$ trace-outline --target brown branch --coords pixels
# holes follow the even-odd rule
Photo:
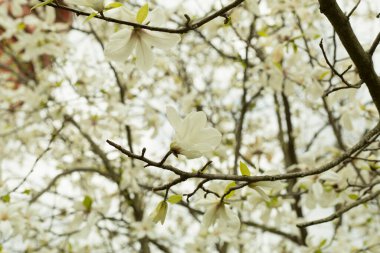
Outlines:
[[[76,168],[68,170],[67,170],[55,176],[46,187],[34,196],[30,201],[30,203],[34,203],[36,201],[45,193],[52,187],[55,185],[55,184],[60,178],[73,173],[78,172],[85,172],[96,173],[101,175],[107,178],[112,179],[109,174],[106,173],[99,170],[100,169],[88,168]]]
[[[368,88],[373,101],[377,109],[378,113],[380,112],[380,79],[375,71],[373,63],[371,57],[363,48],[355,34],[350,24],[349,19],[343,12],[335,0],[319,0],[320,7],[320,11],[326,16],[334,28],[347,52],[354,63],[358,71],[360,77],[366,84]]]
[[[159,168],[170,171],[180,176],[183,176],[189,178],[201,178],[213,180],[224,180],[246,182],[253,183],[263,181],[275,181],[299,178],[320,174],[335,167],[348,159],[355,153],[360,151],[367,146],[377,138],[380,132],[380,122],[374,128],[370,130],[353,146],[337,158],[313,170],[273,175],[249,176],[244,176],[225,174],[213,174],[205,173],[189,172],[183,171],[173,166],[169,165],[161,164],[158,162],[153,161],[147,158],[143,155],[138,155],[133,153],[112,141],[107,139],[107,143],[117,149],[124,154],[131,158],[137,159],[146,163],[151,166]]]
[[[254,33],[255,26],[255,22],[252,22],[249,34],[246,40],[245,56],[244,61],[244,71],[242,83],[243,85],[243,92],[241,96],[241,105],[242,105],[239,118],[236,124],[235,139],[236,143],[234,153],[234,157],[233,174],[237,174],[238,161],[241,147],[242,145],[243,129],[245,117],[250,105],[253,100],[247,101],[247,94],[248,90],[246,86],[249,77],[248,76],[249,51],[251,43]],[[260,89],[257,94],[262,93]]]
[[[345,81],[344,75],[351,67],[350,65],[342,74],[338,72],[335,68],[330,62],[324,49],[323,44],[323,39],[320,40],[319,46],[321,49],[325,60],[328,65],[333,73],[339,77],[343,83],[347,85],[347,87],[359,88],[361,86],[354,85],[350,83],[346,80]]]
[[[245,0],[236,0],[213,13],[203,18],[196,22],[191,23],[189,19],[184,27],[175,29],[145,25],[137,23],[126,21],[116,19],[107,17],[101,15],[97,15],[93,18],[95,18],[110,22],[130,26],[136,28],[140,28],[148,30],[169,33],[174,33],[183,34],[196,29],[200,27],[218,17],[221,16],[241,4]],[[79,16],[88,16],[92,14],[87,12],[86,12],[65,6],[51,3],[47,5],[56,8],[61,9],[72,12]],[[38,1],[43,2],[43,0]]]
[[[380,31],[377,36],[371,46],[368,52],[369,55],[372,56],[373,56],[374,53],[376,49],[380,42]]]
[[[352,14],[353,14],[361,2],[361,0],[359,0],[353,8],[348,14],[347,17],[350,18]]]
[[[89,143],[93,151],[102,161],[106,169],[110,174],[113,178],[116,183],[118,181],[118,177],[116,173],[114,171],[113,167],[108,159],[106,154],[96,143],[92,138],[90,135],[83,131],[83,130],[79,124],[70,116],[66,115],[65,118],[68,122],[72,123],[78,130],[81,134]]]
[[[53,142],[55,139],[63,129],[65,126],[66,121],[64,121],[59,129],[56,129],[51,135],[51,137],[46,148],[42,151],[40,155],[39,154],[32,165],[31,169],[29,171],[23,178],[13,189],[9,191],[5,194],[3,195],[7,195],[18,190],[26,181],[30,175],[34,172],[35,168],[36,167],[38,163],[49,150],[50,152],[50,147]]]
[[[269,232],[283,237],[297,244],[302,245],[302,242],[301,242],[299,237],[295,235],[281,231],[274,227],[270,227],[262,224],[256,223],[252,221],[242,221],[242,223],[248,226],[252,226],[260,229],[265,232]]]

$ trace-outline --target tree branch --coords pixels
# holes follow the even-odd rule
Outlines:
[[[189,172],[183,171],[175,167],[170,165],[160,164],[160,162],[156,162],[151,160],[147,158],[143,155],[138,155],[133,153],[110,140],[107,140],[107,143],[120,151],[124,154],[131,158],[137,159],[146,163],[151,166],[159,168],[170,171],[180,176],[191,178],[201,178],[213,180],[226,180],[233,181],[246,182],[253,183],[263,181],[275,181],[299,178],[320,174],[340,164],[348,159],[355,153],[360,151],[372,142],[377,138],[380,132],[380,122],[374,128],[370,130],[353,146],[337,158],[313,170],[273,175],[249,176],[244,176],[225,174],[214,174],[193,172]]]
[[[342,208],[336,211],[336,212],[325,218],[320,219],[312,221],[301,223],[297,224],[298,227],[306,227],[331,221],[337,218],[338,218],[346,212],[353,208],[369,201],[376,198],[376,197],[380,195],[380,191],[376,191],[378,192],[373,193],[370,195]]]
[[[218,17],[221,16],[241,4],[244,0],[236,0],[230,4],[211,14],[203,18],[198,21],[191,24],[188,20],[185,27],[174,29],[161,27],[157,27],[126,21],[116,19],[107,17],[103,15],[96,15],[95,18],[114,23],[130,26],[134,28],[140,28],[148,30],[169,33],[174,33],[183,34],[188,32],[192,30],[195,30],[200,27]],[[65,6],[51,3],[47,5],[56,8],[61,9],[72,12],[79,16],[88,16],[92,14],[87,12],[86,12]],[[43,0],[38,1],[43,2]]]
[[[353,30],[350,24],[349,19],[343,12],[335,0],[319,0],[320,6],[320,10],[328,19],[334,28],[347,52],[354,63],[359,73],[360,78],[365,82],[369,90],[370,94],[377,109],[378,113],[380,112],[380,79],[377,75],[372,62],[371,55],[365,51],[360,43]]]
[[[76,168],[68,170],[67,170],[55,176],[45,188],[38,193],[31,199],[29,203],[33,203],[36,201],[53,186],[55,185],[55,184],[60,178],[73,173],[78,172],[96,173],[101,175],[107,178],[112,179],[109,174],[106,173],[99,170],[100,169],[88,168]]]

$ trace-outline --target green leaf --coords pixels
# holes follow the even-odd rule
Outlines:
[[[86,195],[83,200],[82,203],[82,204],[85,208],[87,212],[90,212],[92,207],[93,201],[91,197],[87,195]]]
[[[224,21],[224,26],[231,26],[232,24],[232,19],[229,15]]]
[[[182,195],[173,195],[169,197],[167,201],[172,204],[175,204],[181,201],[182,199]]]
[[[281,71],[282,71],[282,64],[278,62],[273,62],[274,66]]]
[[[94,12],[92,13],[85,19],[84,23],[88,22],[90,20],[95,17],[98,13]]]
[[[3,202],[8,203],[10,202],[10,195],[8,194],[3,196],[2,195],[1,199]]]
[[[55,0],[47,0],[43,2],[35,5],[31,8],[31,11],[35,9],[36,8],[38,8],[49,4],[53,2]]]
[[[297,44],[292,41],[291,43],[293,48],[293,50],[296,54],[298,50],[298,46],[296,45]]]
[[[141,7],[137,13],[136,17],[136,21],[141,24],[142,24],[147,17],[148,16],[149,8],[148,3],[147,3]]]
[[[325,76],[326,77],[330,72],[330,70],[328,71],[326,71],[321,74],[318,78],[318,80],[323,80]]]
[[[67,248],[68,252],[71,253],[73,252],[73,247],[71,243],[68,243]]]
[[[29,189],[25,189],[22,193],[26,195],[29,195],[31,192],[31,190]]]
[[[257,31],[257,35],[261,37],[268,37],[267,31],[268,29],[269,28],[265,27],[259,31]]]
[[[251,174],[247,165],[244,163],[240,161],[240,171],[243,176],[250,176]]]
[[[25,29],[26,28],[26,24],[23,22],[19,23],[17,26],[17,30],[21,31]]]
[[[321,248],[326,244],[327,240],[325,239],[324,239],[320,242],[319,247],[320,248]]]
[[[348,197],[353,200],[356,200],[360,197],[356,194],[349,194]]]
[[[266,206],[270,208],[274,208],[279,206],[279,202],[277,197],[272,197],[267,203],[266,201]]]
[[[118,2],[113,2],[105,6],[105,11],[107,11],[113,9],[118,8],[122,6],[123,6],[123,4]]]
[[[228,184],[225,189],[225,193],[227,193],[230,189],[231,188],[232,188],[236,186],[236,182],[232,182]],[[225,199],[227,199],[233,196],[235,191],[231,191],[230,193],[225,196]]]

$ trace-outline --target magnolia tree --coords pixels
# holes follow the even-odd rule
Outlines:
[[[54,0],[0,0],[0,17],[0,252],[315,252],[380,252],[380,198],[380,81],[377,49],[380,41],[379,8],[377,1],[292,0],[152,1]]]

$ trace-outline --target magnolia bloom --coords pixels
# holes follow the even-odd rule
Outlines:
[[[173,107],[169,106],[167,108],[167,116],[170,123],[175,131],[175,135],[170,147],[175,155],[181,154],[185,156],[190,159],[197,158],[214,150],[221,141],[222,134],[216,129],[210,127],[206,127],[207,119],[205,113],[201,111],[197,112],[192,112],[183,119],[182,119],[177,111]]]
[[[274,190],[275,192],[279,192],[280,190],[284,188],[284,184],[280,182],[276,181],[263,181],[261,182],[251,183],[251,184],[247,186],[254,190],[258,193],[259,193],[262,198],[267,202],[271,201],[270,200],[270,198],[268,195],[265,191],[265,190],[270,191]]]
[[[209,207],[204,214],[201,227],[204,229],[208,229],[210,227],[215,225],[215,227],[220,229],[228,233],[235,234],[239,231],[240,227],[240,221],[237,215],[228,207],[227,207],[225,202],[221,202],[218,198],[209,202]]]
[[[154,58],[152,50],[152,47],[155,47],[166,50],[172,48],[179,42],[181,37],[177,34],[173,34],[161,32],[147,30],[139,28],[125,28],[113,34],[110,38],[110,41],[106,44],[104,53],[107,59],[118,61],[125,61],[135,51],[137,67],[145,71],[149,70],[152,67]],[[144,21],[144,23],[154,26],[160,26],[164,20],[164,14],[162,9],[157,8],[150,13]],[[137,20],[137,16],[132,20],[131,15],[126,15],[125,20],[138,23]]]
[[[168,205],[166,201],[161,201],[157,206],[153,212],[149,215],[150,218],[154,223],[161,222],[161,224],[164,224],[167,212],[167,209]]]
[[[269,196],[268,197],[268,192],[273,194],[278,193],[283,189],[285,188],[286,184],[283,183],[279,181],[260,181],[262,182],[257,182],[249,184],[248,187],[255,190],[267,203],[271,200]],[[267,171],[267,175],[274,175],[279,173],[278,171],[274,170],[270,171]]]

